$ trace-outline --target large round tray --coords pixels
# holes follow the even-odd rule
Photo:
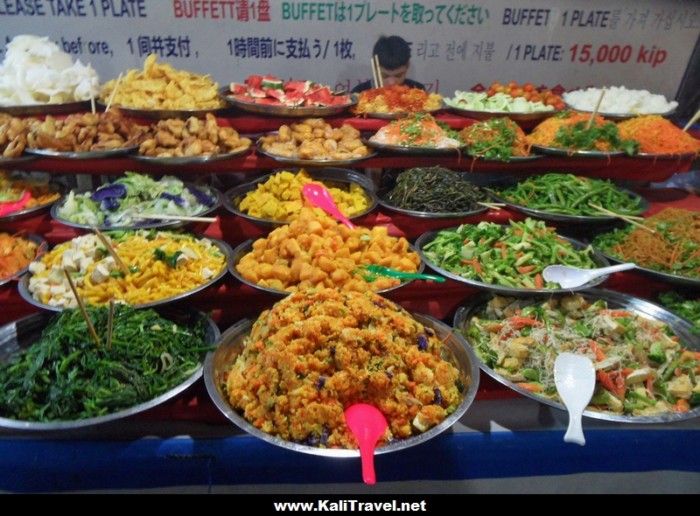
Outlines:
[[[8,106],[4,105],[0,105],[0,112],[6,113],[13,116],[57,115],[67,114],[86,111],[90,111],[90,100],[85,101],[78,101],[54,104],[36,104]]]
[[[260,141],[258,141],[256,148],[256,152],[261,155],[268,157],[280,163],[293,166],[310,167],[340,167],[349,166],[370,158],[374,157],[378,154],[371,152],[365,156],[359,158],[327,160],[310,160],[290,157],[286,157],[267,152],[263,149]]]
[[[657,280],[683,287],[687,287],[695,289],[700,289],[700,278],[694,278],[676,275],[666,272],[659,271],[637,265],[632,271],[637,271]],[[609,253],[598,248],[594,249],[609,261],[614,264],[628,263],[628,262],[620,259]]]
[[[223,97],[227,103],[236,108],[248,112],[267,116],[288,117],[321,117],[332,116],[340,113],[357,104],[357,95],[351,95],[351,101],[347,104],[328,106],[292,106],[261,104],[252,103],[239,100],[228,94],[224,94]]]
[[[120,148],[91,151],[82,151],[70,152],[58,151],[51,149],[25,148],[25,153],[37,156],[61,159],[83,160],[94,159],[119,157],[125,155],[130,154],[138,149],[138,146],[134,145]]]
[[[131,158],[137,161],[165,166],[181,166],[203,164],[232,159],[246,154],[253,145],[239,151],[233,152],[207,155],[193,156],[170,157],[146,156],[139,154],[134,154]]]
[[[408,155],[423,156],[439,156],[450,155],[459,156],[465,154],[464,150],[465,146],[446,148],[436,148],[417,146],[413,146],[413,147],[389,144],[378,143],[368,139],[366,141],[366,145],[380,151]]]
[[[666,117],[673,115],[677,108],[674,108],[668,111],[657,113],[618,113],[599,111],[597,115],[610,120],[622,121],[640,116],[655,115]],[[592,114],[593,110],[583,110],[576,108],[564,101],[567,109],[576,111],[576,112],[588,114]]]
[[[372,182],[365,176],[348,169],[327,167],[329,168],[313,169],[306,172],[311,178],[331,186],[335,184],[346,185],[354,183],[359,185],[363,190],[369,202],[368,208],[349,218],[353,220],[359,219],[374,210],[377,204],[377,199],[374,193]],[[253,181],[234,187],[224,193],[223,203],[227,210],[238,216],[263,226],[275,226],[289,223],[287,222],[261,218],[252,216],[239,210],[240,203],[245,194],[256,189],[258,185],[264,183],[277,172],[273,172],[258,178]]]
[[[110,226],[100,225],[95,227],[102,231],[126,230],[145,229],[168,228],[175,228],[188,224],[186,222],[175,220],[153,220],[149,223],[147,219],[143,219],[143,224],[127,226]],[[190,183],[184,183],[203,191],[215,199],[214,205],[198,213],[190,215],[200,217],[206,216],[212,213],[220,207],[222,203],[222,194],[214,187],[194,185]],[[93,226],[70,221],[59,216],[58,211],[62,207],[64,200],[56,203],[51,207],[51,215],[53,219],[67,226],[87,230],[92,230]]]
[[[152,308],[184,300],[212,286],[222,278],[226,274],[231,262],[232,251],[230,246],[226,243],[220,240],[208,237],[205,237],[218,247],[225,257],[224,264],[221,271],[204,283],[189,291],[141,305],[134,305],[135,308]],[[29,289],[29,284],[30,274],[25,274],[20,280],[18,284],[18,292],[23,299],[30,304],[41,309],[57,312],[62,311],[62,307],[51,306],[35,299]]]
[[[188,110],[166,109],[147,109],[122,106],[113,103],[112,107],[117,108],[124,115],[128,117],[155,119],[157,120],[174,118],[179,119],[186,119],[192,117],[201,118],[205,118],[206,114],[210,113],[216,116],[224,112],[227,107],[223,105],[217,108]],[[105,109],[106,104],[100,100],[96,103]]]
[[[605,300],[612,309],[618,308],[628,310],[645,317],[659,320],[669,325],[676,335],[680,337],[683,344],[689,348],[696,350],[700,349],[700,339],[692,334],[692,326],[686,321],[666,309],[652,303],[620,293],[601,289],[594,289],[580,293],[585,299],[593,301],[600,299]],[[588,417],[598,419],[628,423],[665,423],[692,418],[700,415],[700,405],[685,413],[669,413],[653,416],[627,416],[587,409],[583,414]],[[479,366],[484,372],[499,382],[524,396],[561,410],[566,410],[562,403],[539,396],[520,387],[505,378],[486,365],[477,355]],[[458,308],[454,318],[454,329],[459,332],[468,325],[472,317],[483,310],[491,295],[485,293],[466,305]]]
[[[440,107],[428,110],[421,110],[414,112],[409,112],[405,111],[384,113],[380,112],[353,112],[356,116],[379,119],[390,120],[395,120],[407,117],[412,116],[418,113],[423,113],[434,114],[444,109],[446,105],[441,101]]]
[[[544,154],[562,157],[579,158],[586,158],[607,159],[613,157],[626,155],[624,151],[605,152],[589,150],[573,150],[537,145],[532,145],[532,150]]]
[[[510,201],[506,199],[498,192],[489,189],[492,198],[497,202],[504,203],[506,207],[535,218],[548,221],[578,224],[605,224],[615,222],[621,219],[616,217],[605,215],[596,216],[588,215],[570,215],[537,209],[533,209]],[[623,188],[617,187],[620,191],[640,200],[640,212],[630,215],[639,215],[646,212],[650,206],[647,200],[642,196],[634,192]],[[498,183],[499,188],[515,185],[517,181]]]
[[[500,294],[520,297],[547,294],[564,293],[593,288],[607,280],[608,275],[598,277],[587,283],[578,287],[567,289],[549,289],[545,288],[537,289],[531,289],[512,287],[487,283],[474,279],[465,278],[440,267],[430,261],[426,256],[423,250],[424,246],[433,241],[440,232],[440,231],[430,231],[422,235],[417,239],[415,244],[422,261],[430,268],[438,272],[444,276],[459,282],[465,283],[474,287]],[[610,265],[603,255],[594,250],[590,257],[598,267],[605,267]],[[570,242],[575,249],[583,249],[587,247],[585,244],[577,240],[559,235],[562,238]],[[441,231],[447,231],[457,229],[456,228],[447,228]]]
[[[253,244],[253,240],[247,240],[233,249],[231,257],[229,261],[229,272],[239,281],[253,288],[278,297],[285,297],[293,292],[290,291],[283,291],[258,285],[246,279],[237,271],[236,267],[242,257],[252,251]],[[416,280],[409,280],[403,282],[396,286],[381,290],[375,292],[379,294],[385,294],[405,286]],[[425,265],[422,260],[416,272],[421,273],[424,271]],[[420,254],[414,247],[409,245],[409,248],[414,252]]]
[[[13,212],[4,216],[0,216],[0,223],[5,222],[12,222],[14,221],[32,217],[50,209],[54,205],[61,201],[61,196],[57,199],[45,204]],[[49,187],[54,191],[62,195],[64,191],[64,187],[56,183],[49,182]],[[0,166],[2,166],[1,162]]]
[[[288,441],[260,430],[246,420],[230,406],[222,387],[227,371],[243,349],[244,340],[250,331],[253,321],[243,320],[224,332],[221,338],[221,343],[215,351],[207,355],[204,368],[204,378],[208,393],[216,406],[226,417],[244,431],[269,443],[293,451],[331,457],[359,457],[359,450],[332,448],[321,448]],[[439,424],[423,433],[404,440],[396,440],[376,449],[375,453],[382,454],[405,449],[425,442],[446,430],[461,418],[475,399],[479,381],[478,360],[470,347],[463,338],[446,325],[428,316],[413,313],[414,318],[427,327],[432,328],[452,354],[451,360],[460,371],[462,381],[466,387],[462,401],[455,411]]]
[[[377,197],[377,201],[379,205],[389,210],[406,215],[419,218],[426,219],[462,218],[477,215],[486,212],[489,208],[485,206],[481,206],[471,211],[453,212],[427,212],[411,210],[397,207],[391,204],[386,200],[387,190],[383,190],[378,193]],[[486,197],[483,201],[487,201]]]
[[[546,156],[535,154],[531,154],[527,156],[512,156],[507,160],[487,158],[471,154],[467,151],[466,155],[470,158],[474,160],[486,162],[491,163],[517,163],[528,162],[542,159]]]
[[[539,121],[549,117],[557,113],[556,110],[549,111],[527,112],[529,113],[517,112],[487,111],[472,110],[461,108],[451,106],[447,104],[448,109],[456,114],[481,121],[499,117],[506,117],[516,122],[524,122]]]
[[[0,428],[4,428],[31,431],[52,431],[71,430],[88,427],[112,421],[117,421],[148,410],[173,398],[195,383],[202,376],[203,366],[200,366],[194,373],[183,382],[157,397],[143,403],[107,415],[79,420],[43,422],[25,421],[6,418],[0,418]],[[37,313],[0,327],[0,358],[4,363],[16,352],[28,347],[37,340],[40,334],[54,314],[48,313]],[[216,344],[220,337],[220,333],[215,323],[207,316],[199,312],[168,309],[159,309],[159,313],[163,316],[185,324],[189,321],[193,322],[203,318],[206,322],[205,342],[210,345]]]
[[[35,260],[41,257],[46,251],[48,247],[47,242],[43,238],[38,235],[34,234],[25,234],[21,237],[37,244],[37,252],[35,256]],[[0,277],[0,286],[6,285],[14,280],[17,280],[28,271],[29,264],[18,271],[14,275],[4,278]]]

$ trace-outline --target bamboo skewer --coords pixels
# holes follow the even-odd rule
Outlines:
[[[590,117],[586,126],[586,130],[590,129],[597,114],[600,108],[601,104],[606,92],[607,91],[604,87],[601,91],[599,98],[595,107]]]
[[[376,56],[373,56],[371,60],[371,64],[373,81],[374,87],[377,88],[379,87],[379,82],[377,74],[376,63],[374,57]]]
[[[699,119],[700,119],[700,109],[698,109],[698,110],[688,122],[684,127],[682,131],[685,132]]]
[[[114,300],[110,299],[109,303],[109,307],[107,327],[107,344],[106,344],[108,351],[112,346],[113,327],[114,309],[115,305],[114,304]]]
[[[490,209],[499,210],[500,210],[507,205],[503,203],[496,203],[482,202],[478,202],[476,203],[480,205],[486,207]]]
[[[106,107],[105,112],[108,112],[110,109],[114,99],[117,91],[119,87],[123,76],[123,72],[121,73],[120,73],[118,77],[114,87],[111,93]]]
[[[96,110],[94,94],[91,91],[90,100],[91,108],[91,112],[93,115],[96,114]]]
[[[87,323],[88,329],[95,343],[98,347],[101,346],[101,341],[99,337],[96,332],[91,320],[87,312],[83,301],[79,295],[71,277],[69,273],[66,269],[63,269],[64,274],[72,291],[74,295],[82,315]]]
[[[596,209],[605,214],[619,218],[625,221],[634,226],[639,227],[648,231],[655,234],[657,233],[655,230],[643,224],[641,224],[636,220],[644,220],[643,218],[634,216],[628,216],[616,213],[601,206],[590,203],[588,205]]]
[[[374,75],[375,83],[376,87],[380,88],[383,87],[383,82],[379,60],[378,56],[375,54],[372,59],[373,75]]]
[[[108,253],[112,256],[121,272],[125,275],[129,275],[129,270],[125,263],[121,259],[109,241],[101,231],[95,227],[92,227],[92,230],[100,240],[107,249]]]
[[[133,215],[134,218],[141,219],[151,219],[164,220],[183,221],[202,222],[213,223],[217,221],[217,217],[202,217],[190,216],[168,215],[155,214],[151,215]]]

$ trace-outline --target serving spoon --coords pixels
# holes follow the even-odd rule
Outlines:
[[[384,416],[377,408],[372,405],[361,403],[355,403],[344,410],[346,423],[358,442],[360,451],[362,467],[362,474],[364,483],[371,485],[376,484],[376,478],[374,466],[374,451],[377,442],[385,432],[388,424]]]
[[[579,287],[601,276],[617,272],[620,272],[632,269],[637,266],[633,263],[626,263],[602,268],[592,269],[584,269],[562,265],[552,265],[545,267],[542,274],[545,281],[558,283],[563,289]]]
[[[355,225],[345,216],[339,210],[328,189],[321,185],[313,183],[308,183],[303,186],[302,191],[305,198],[311,205],[322,209],[331,216],[351,229],[355,229]]]
[[[564,437],[564,441],[578,444],[582,446],[586,444],[582,428],[582,414],[593,394],[596,380],[595,370],[592,361],[586,356],[565,352],[558,355],[554,364],[554,373],[555,385],[560,398],[568,410],[569,416],[568,427]]]

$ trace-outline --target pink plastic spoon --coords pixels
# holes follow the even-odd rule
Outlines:
[[[372,485],[376,483],[376,478],[374,466],[374,452],[376,443],[383,434],[388,426],[388,423],[382,413],[375,407],[371,405],[362,403],[358,403],[350,406],[344,412],[346,422],[356,439],[359,445],[361,458],[363,480],[365,484]]]
[[[308,183],[303,186],[302,191],[304,196],[309,203],[314,206],[320,208],[337,220],[351,229],[355,229],[355,226],[348,218],[343,215],[337,207],[329,191],[324,186],[313,183]]]
[[[13,213],[22,209],[28,204],[31,199],[31,193],[25,190],[22,195],[20,199],[16,201],[6,202],[0,202],[0,216],[4,216]]]

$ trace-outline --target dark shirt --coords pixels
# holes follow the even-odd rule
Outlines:
[[[352,93],[358,93],[373,88],[372,80],[369,80],[364,82],[357,85],[356,87],[352,89]],[[403,85],[413,88],[417,88],[425,90],[425,86],[421,83],[414,81],[410,79],[405,79]]]

